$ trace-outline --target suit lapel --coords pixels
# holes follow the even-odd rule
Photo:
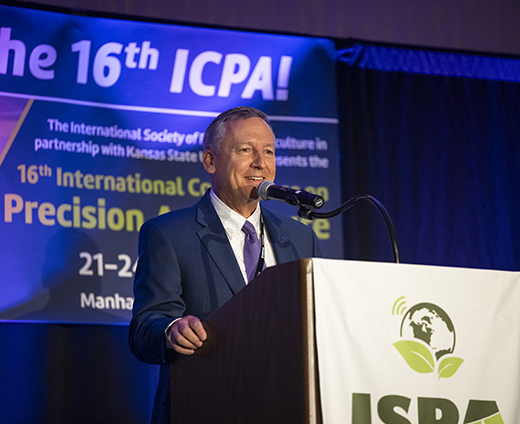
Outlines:
[[[226,234],[221,222],[211,202],[208,190],[201,200],[197,204],[197,215],[196,219],[199,224],[203,226],[197,233],[208,253],[218,268],[224,279],[234,294],[241,290],[245,286],[245,282]]]
[[[284,263],[296,260],[299,258],[290,238],[288,233],[286,233],[282,227],[282,221],[274,214],[268,210],[262,207],[262,213],[264,218],[264,222],[268,232],[269,237],[277,263],[278,264]]]

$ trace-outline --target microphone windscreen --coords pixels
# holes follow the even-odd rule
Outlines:
[[[259,196],[262,200],[270,200],[270,198],[268,194],[268,189],[271,185],[275,185],[274,184],[273,182],[268,180],[263,180],[257,187],[257,192]]]

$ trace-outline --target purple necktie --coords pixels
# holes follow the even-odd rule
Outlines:
[[[256,234],[253,224],[246,220],[241,230],[245,233],[244,256],[244,260],[248,282],[249,282],[255,277],[260,255],[261,245]]]

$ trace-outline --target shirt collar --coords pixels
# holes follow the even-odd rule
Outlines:
[[[210,199],[228,235],[233,235],[229,232],[234,233],[238,228],[240,232],[246,220],[243,216],[226,205],[215,193],[212,188],[210,191]],[[253,213],[247,220],[253,224],[258,236],[260,233],[260,227],[261,209],[258,205]]]

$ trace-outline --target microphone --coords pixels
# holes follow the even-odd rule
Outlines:
[[[308,192],[304,190],[295,190],[288,187],[276,185],[271,181],[263,180],[257,187],[257,193],[262,200],[280,200],[292,205],[300,207],[309,207],[315,209],[319,209],[324,205],[324,201],[323,197]]]

